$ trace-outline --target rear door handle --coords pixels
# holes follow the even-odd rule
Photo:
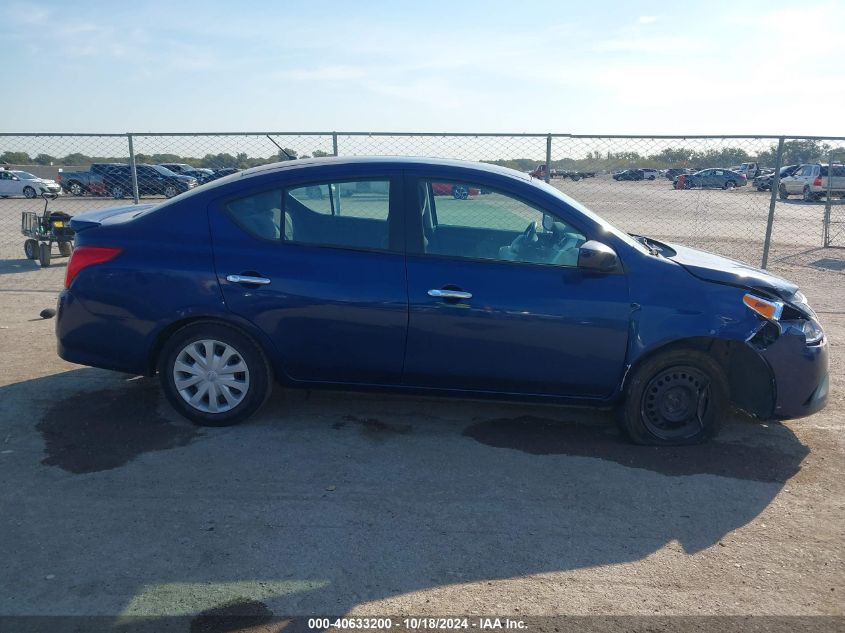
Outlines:
[[[458,299],[467,300],[472,298],[472,294],[468,292],[455,290],[443,289],[430,289],[427,294],[432,297],[447,299]]]
[[[260,285],[269,285],[272,281],[267,278],[254,276],[233,274],[227,276],[226,280],[233,283]]]

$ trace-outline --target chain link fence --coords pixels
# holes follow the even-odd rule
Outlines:
[[[24,259],[24,237],[21,233],[21,213],[43,211],[42,190],[60,190],[61,194],[48,208],[72,215],[117,204],[160,200],[235,171],[282,160],[335,155],[410,155],[482,161],[510,167],[546,180],[626,231],[706,249],[752,264],[776,268],[807,264],[845,273],[845,138],[724,136],[595,136],[560,134],[341,133],[267,133],[74,135],[68,134],[0,134],[0,260]]]

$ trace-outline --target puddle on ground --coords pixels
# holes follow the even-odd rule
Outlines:
[[[733,443],[714,441],[700,445],[681,447],[648,447],[629,444],[614,428],[563,422],[530,416],[479,421],[466,428],[462,434],[489,446],[513,449],[536,455],[560,455],[592,457],[615,462],[628,467],[648,470],[669,476],[708,474],[746,480],[783,483],[796,474],[809,451],[791,432],[779,434],[777,446]]]
[[[159,393],[158,383],[151,379],[134,380],[122,387],[78,394],[57,401],[49,407],[36,427],[44,439],[47,457],[42,460],[42,464],[54,466],[75,474],[93,473],[120,467],[144,453],[188,445],[200,432],[189,426],[174,426],[155,412]]]

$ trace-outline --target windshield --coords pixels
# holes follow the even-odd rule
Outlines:
[[[22,171],[15,171],[11,173],[13,173],[20,178],[24,180],[34,180],[38,177],[28,172]]]
[[[651,250],[630,235],[616,228],[598,215],[580,203],[565,194],[556,188],[542,181],[533,181],[534,184],[555,197],[601,226],[603,230],[613,235],[628,245],[641,252],[648,253]]]
[[[152,168],[157,171],[163,175],[168,176],[175,176],[178,174],[176,174],[172,171],[166,168],[159,165],[153,165]]]

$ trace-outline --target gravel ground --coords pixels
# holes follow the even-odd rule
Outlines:
[[[40,309],[54,305],[65,264],[42,270],[28,260],[0,259],[0,346],[5,360],[0,377],[0,541],[6,554],[0,570],[0,615],[102,615],[109,626],[141,627],[135,616],[187,616],[184,630],[204,630],[200,617],[234,611],[257,616],[370,614],[595,615],[708,615],[841,616],[814,627],[842,627],[845,584],[843,566],[845,375],[841,347],[845,337],[845,275],[827,262],[843,261],[839,249],[825,249],[799,260],[778,259],[775,269],[798,282],[818,310],[831,342],[832,399],[826,410],[810,418],[784,423],[754,421],[733,413],[717,441],[705,446],[671,450],[628,446],[620,441],[607,413],[559,407],[340,393],[278,391],[256,419],[238,428],[198,430],[179,419],[166,404],[155,381],[71,365],[56,358],[52,321],[38,318]],[[705,196],[710,205],[758,193],[673,191],[664,183],[617,183],[632,193],[653,187],[652,199]],[[798,252],[814,247],[809,241],[789,247]],[[586,192],[597,183],[567,183]]]

